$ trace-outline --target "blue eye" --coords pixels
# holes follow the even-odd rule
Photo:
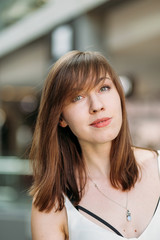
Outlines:
[[[108,86],[104,86],[100,88],[101,93],[102,92],[110,90],[110,87]]]
[[[80,96],[75,97],[73,100],[73,102],[76,102],[82,99],[83,97],[79,95]]]

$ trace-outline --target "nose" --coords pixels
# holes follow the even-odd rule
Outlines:
[[[102,101],[99,96],[98,96],[95,94],[91,96],[90,97],[89,101],[90,99],[90,105],[89,110],[90,114],[93,114],[98,112],[101,111],[105,110],[104,105]]]

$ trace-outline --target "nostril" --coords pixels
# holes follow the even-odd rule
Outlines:
[[[99,109],[95,109],[91,111],[94,113],[95,113],[99,111],[103,111],[105,109],[103,107]]]
[[[98,111],[97,110],[93,110],[94,113]]]

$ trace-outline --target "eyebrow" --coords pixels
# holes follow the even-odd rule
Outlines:
[[[112,81],[113,80],[109,77],[103,77],[99,78],[99,83],[102,81],[108,80]]]

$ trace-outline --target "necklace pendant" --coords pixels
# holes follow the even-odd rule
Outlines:
[[[129,210],[127,210],[126,214],[126,218],[128,222],[131,222],[131,214]]]

